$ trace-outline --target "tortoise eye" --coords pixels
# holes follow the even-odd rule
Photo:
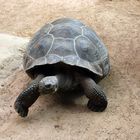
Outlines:
[[[51,84],[47,84],[46,86],[45,84],[45,88],[50,89],[52,85]]]

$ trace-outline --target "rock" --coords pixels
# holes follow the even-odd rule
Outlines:
[[[5,79],[18,68],[21,67],[22,67],[22,58],[24,57],[22,57],[26,46],[29,41],[29,38],[24,38],[11,35],[6,34],[2,34],[1,32],[0,37],[0,51],[1,49],[0,54],[0,82],[1,86],[4,80]]]

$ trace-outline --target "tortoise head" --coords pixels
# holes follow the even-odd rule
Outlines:
[[[58,87],[58,80],[56,76],[47,76],[49,77],[44,77],[39,83],[39,91],[41,94],[45,94],[52,93],[56,92]]]

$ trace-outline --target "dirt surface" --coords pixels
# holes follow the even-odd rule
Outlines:
[[[8,33],[24,37],[29,37],[33,35],[35,31],[41,27],[45,23],[61,17],[70,17],[82,20],[85,23],[94,28],[106,45],[109,51],[111,64],[111,71],[108,77],[101,81],[100,84],[106,92],[109,103],[108,107],[105,112],[99,113],[92,112],[86,108],[87,99],[84,96],[77,100],[74,104],[67,106],[62,105],[55,97],[49,95],[40,97],[30,110],[29,116],[24,119],[19,117],[15,112],[13,108],[13,104],[17,96],[26,86],[30,80],[26,74],[23,71],[21,67],[22,59],[22,51],[15,51],[11,57],[7,56],[4,61],[1,61],[0,68],[1,80],[0,97],[0,140],[39,140],[99,140],[140,140],[140,1],[138,0],[60,0],[62,1],[54,0],[21,0],[23,1],[15,0],[0,0],[0,32]],[[0,59],[2,59],[4,55],[0,55]],[[6,43],[10,46],[12,43]]]

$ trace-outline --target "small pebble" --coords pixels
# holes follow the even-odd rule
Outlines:
[[[55,128],[59,128],[61,126],[57,125],[54,125]]]

